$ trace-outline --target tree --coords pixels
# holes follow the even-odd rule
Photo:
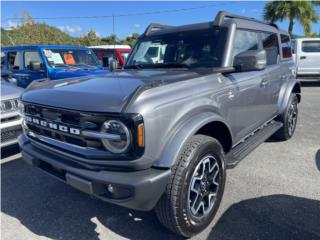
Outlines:
[[[103,38],[101,38],[101,40],[102,44],[107,45],[117,44],[121,42],[120,41],[116,35],[112,34],[112,35],[107,36]]]
[[[100,39],[97,35],[97,34],[94,30],[90,29],[87,34],[81,37],[80,37],[79,41],[80,40],[81,45],[88,46],[99,45],[101,44],[101,40]]]
[[[131,45],[129,46],[133,47],[140,35],[138,33],[134,33],[132,34],[127,37],[122,42],[122,44]]]
[[[277,21],[282,21],[286,19],[289,21],[288,31],[291,36],[293,31],[294,20],[298,21],[302,26],[306,35],[311,34],[311,23],[315,23],[320,19],[314,7],[320,5],[320,1],[311,1],[295,0],[293,1],[271,1],[267,2],[264,8],[264,19],[273,23]]]

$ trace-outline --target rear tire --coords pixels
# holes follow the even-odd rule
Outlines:
[[[172,173],[164,194],[158,203],[155,210],[158,218],[161,223],[170,230],[185,237],[190,237],[200,232],[210,224],[216,213],[220,204],[223,195],[226,175],[225,163],[223,149],[219,142],[215,139],[204,135],[195,135],[184,148],[176,164],[172,169]]]
[[[288,104],[283,114],[279,115],[277,119],[279,121],[283,123],[283,126],[274,134],[273,138],[284,141],[290,139],[293,135],[295,131],[298,117],[298,106],[297,108],[298,103],[298,99],[296,95],[297,94],[292,93],[289,100]]]

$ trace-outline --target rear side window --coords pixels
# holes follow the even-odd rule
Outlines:
[[[42,61],[38,52],[34,51],[26,51],[24,54],[24,67],[29,70],[31,70],[31,65],[30,63],[34,62],[38,62],[42,63]]]
[[[16,51],[12,52],[8,52],[8,68],[11,70],[19,70],[20,63],[20,59],[21,53]]]
[[[270,33],[264,32],[261,34],[262,38],[263,47],[266,51],[267,57],[267,65],[271,65],[276,64],[279,62],[279,49],[278,38],[277,34],[273,33]]]
[[[320,42],[319,40],[316,40],[312,41],[303,41],[302,44],[302,51],[305,52],[314,52],[319,53],[320,51]]]
[[[233,51],[233,55],[234,57],[241,53],[246,51],[249,50],[258,50],[259,42],[259,40],[258,33],[251,31],[241,30],[237,30],[236,33]]]
[[[290,58],[292,57],[291,44],[289,36],[285,35],[282,35],[281,33],[281,45],[283,58]]]

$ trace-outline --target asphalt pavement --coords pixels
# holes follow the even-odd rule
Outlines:
[[[304,83],[302,90],[302,101],[299,107],[299,117],[295,135],[291,140],[284,142],[275,142],[270,140],[260,146],[248,156],[235,168],[227,171],[227,180],[224,197],[218,212],[212,224],[202,233],[193,239],[236,240],[277,239],[281,240],[292,239],[307,240],[320,239],[320,82]],[[77,240],[116,239],[180,239],[160,225],[153,212],[139,212],[116,206],[93,198],[84,193],[78,191],[24,163],[18,154],[11,156],[2,153],[1,168],[1,240],[49,239]]]

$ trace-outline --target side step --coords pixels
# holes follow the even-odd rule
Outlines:
[[[270,137],[279,129],[283,126],[283,123],[272,120],[271,122],[265,124],[254,132],[240,143],[233,148],[226,156],[227,168],[231,168],[235,167],[238,163],[252,151],[262,143],[268,139]]]

